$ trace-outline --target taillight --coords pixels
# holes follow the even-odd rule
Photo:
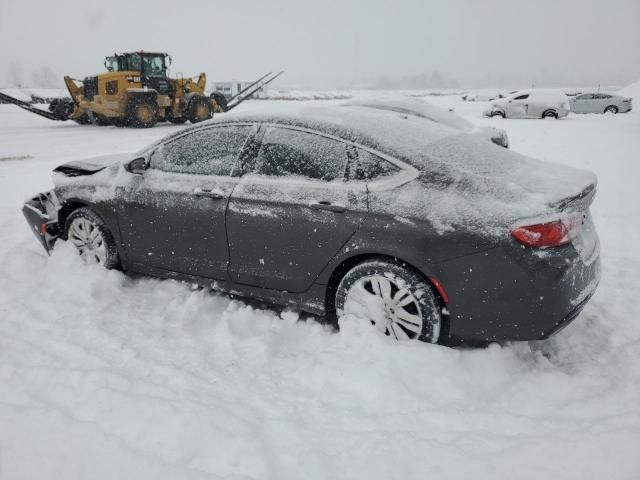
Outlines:
[[[514,227],[511,231],[512,236],[523,245],[534,248],[545,248],[561,246],[570,242],[573,237],[577,234],[584,220],[584,213],[574,213],[552,221],[527,225],[521,225]]]

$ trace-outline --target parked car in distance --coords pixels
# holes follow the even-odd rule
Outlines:
[[[198,283],[222,292],[296,308],[318,315],[365,318],[391,339],[451,344],[547,338],[575,318],[595,291],[600,276],[599,241],[588,210],[595,194],[596,176],[582,170],[533,160],[448,126],[411,115],[357,106],[304,107],[294,113],[228,114],[177,132],[135,153],[70,162],[54,169],[54,190],[33,196],[22,208],[29,227],[48,251],[58,238],[71,242],[86,261],[143,274]]]
[[[453,111],[435,105],[423,99],[406,97],[400,97],[398,98],[377,98],[352,100],[344,103],[344,105],[351,106],[358,106],[395,112],[399,114],[415,116],[433,122],[445,125],[464,133],[470,133],[505,148],[509,148],[509,141],[507,131],[491,126],[477,126],[462,117]]]
[[[554,118],[558,119],[567,116],[570,110],[569,101],[567,97],[562,91],[553,89],[532,89],[528,90],[522,90],[512,94],[504,99],[495,101],[482,113],[488,117],[500,116],[504,118]]]
[[[489,89],[480,89],[482,90],[477,90],[466,93],[460,98],[464,101],[472,102],[479,101],[490,101],[501,98],[505,96],[503,92],[499,90]]]
[[[606,92],[595,92],[591,93],[584,93],[570,99],[570,104],[571,112],[576,113],[614,113],[626,113],[632,110],[632,99],[614,93]]]

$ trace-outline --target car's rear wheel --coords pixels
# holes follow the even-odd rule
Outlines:
[[[558,114],[555,110],[551,109],[547,110],[545,110],[542,115],[542,118],[553,118],[558,119]]]
[[[119,265],[119,259],[115,242],[111,233],[100,216],[87,207],[83,207],[76,210],[70,214],[66,221],[66,230],[67,240],[71,242],[76,248],[83,261],[88,264],[93,264],[98,263],[109,269],[117,268]]]
[[[380,332],[399,341],[415,339],[431,343],[437,343],[440,334],[442,319],[441,310],[437,299],[432,289],[420,275],[403,265],[385,260],[376,259],[363,262],[350,270],[341,280],[337,288],[335,303],[338,316],[351,314],[355,316],[368,319]]]
[[[618,109],[616,106],[610,105],[604,110],[604,114],[605,113],[617,114],[619,110]]]

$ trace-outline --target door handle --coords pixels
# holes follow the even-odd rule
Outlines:
[[[221,199],[225,196],[222,191],[216,189],[196,188],[192,191],[195,196],[205,197],[213,199]]]
[[[326,210],[334,212],[338,212],[338,213],[346,211],[346,206],[342,204],[336,203],[332,203],[328,201],[321,201],[313,200],[309,202],[309,208],[317,210]]]

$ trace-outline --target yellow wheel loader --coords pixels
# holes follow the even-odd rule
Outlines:
[[[168,78],[167,71],[171,58],[168,54],[139,51],[108,56],[105,60],[106,73],[87,77],[81,82],[65,75],[64,81],[71,98],[56,99],[50,103],[48,113],[30,104],[1,93],[0,98],[31,112],[53,120],[72,120],[80,124],[129,126],[139,128],[153,127],[158,121],[168,121],[174,123],[197,123],[211,118],[215,112],[226,112],[240,104],[283,73],[272,74],[268,73],[229,99],[219,92],[214,92],[209,96],[205,95],[206,75],[202,72],[196,80],[189,78]]]

